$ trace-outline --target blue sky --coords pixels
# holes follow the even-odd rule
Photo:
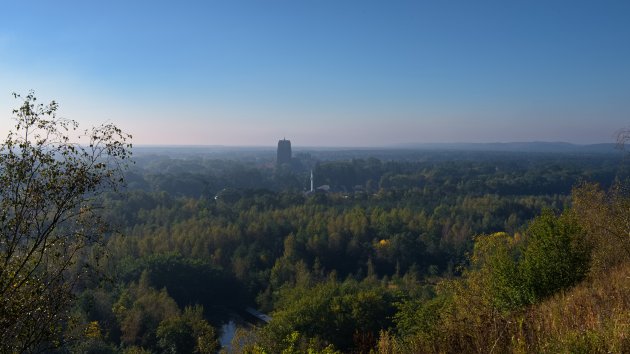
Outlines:
[[[380,146],[400,143],[449,142],[566,141],[577,143],[611,142],[616,130],[630,126],[630,1],[468,1],[371,1],[329,0],[129,1],[3,1],[0,13],[0,113],[7,118],[16,103],[9,93],[35,90],[39,99],[59,101],[62,115],[88,125],[111,121],[133,134],[135,144],[273,145],[285,135],[297,146]],[[9,129],[11,120],[2,118],[0,129]]]

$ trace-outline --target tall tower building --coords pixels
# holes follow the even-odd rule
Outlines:
[[[279,140],[278,144],[277,153],[277,163],[278,165],[285,164],[290,164],[292,156],[291,145],[291,144],[290,140],[283,139]]]

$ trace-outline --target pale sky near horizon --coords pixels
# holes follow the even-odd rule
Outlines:
[[[285,136],[296,146],[378,146],[408,143],[543,141],[585,143],[612,142],[615,130],[630,127],[630,0],[455,1],[285,0],[147,1],[0,1],[0,133],[10,128],[10,110],[18,105],[10,93],[34,90],[41,101],[58,100],[61,114],[86,126],[108,121],[133,134],[135,144],[184,145],[247,145],[270,146]]]

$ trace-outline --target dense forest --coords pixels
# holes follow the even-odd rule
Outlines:
[[[77,122],[56,118],[57,103],[39,104],[31,92],[16,111],[16,132],[10,132],[0,151],[0,352],[115,353],[213,353],[219,351],[242,353],[578,352],[630,352],[630,281],[630,202],[625,154],[618,152],[556,152],[387,150],[379,151],[302,151],[285,164],[275,165],[272,151],[247,149],[210,154],[195,148],[137,150],[132,159],[131,137],[110,123],[86,131],[88,144],[73,144],[66,132],[77,129]]]
[[[220,348],[221,326],[231,320],[237,323],[236,335],[223,350],[260,353],[343,352],[418,352],[533,351],[555,351],[575,345],[576,350],[620,350],[627,347],[627,317],[617,310],[596,329],[568,328],[564,333],[546,323],[563,316],[553,308],[554,297],[615,268],[627,259],[627,237],[616,247],[598,227],[618,216],[612,203],[627,203],[622,187],[627,173],[620,153],[600,154],[418,151],[388,154],[387,158],[336,158],[329,151],[325,160],[312,153],[299,154],[291,165],[276,166],[266,152],[228,158],[198,154],[138,154],[126,175],[126,189],[102,196],[104,218],[117,227],[115,232],[106,236],[106,247],[93,250],[92,256],[99,265],[81,286],[73,313],[78,324],[67,337],[66,350],[82,352],[163,352],[167,353],[214,352]],[[246,319],[246,308],[256,308],[270,316],[270,323]],[[627,284],[612,282],[605,286],[626,286],[625,293],[617,288],[622,306],[628,306]],[[317,186],[328,186],[310,192],[310,170]],[[621,279],[628,268],[623,268],[613,275]]]

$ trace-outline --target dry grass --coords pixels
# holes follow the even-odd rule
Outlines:
[[[467,309],[457,306],[449,309],[455,311],[447,315],[433,334],[421,333],[413,337],[402,339],[394,337],[387,333],[382,333],[378,348],[379,353],[391,354],[396,353],[630,353],[630,262],[605,274],[591,277],[575,287],[519,312],[505,315],[490,311],[487,307],[477,305],[473,299],[467,298]]]
[[[592,277],[571,290],[557,295],[531,308],[523,315],[519,316],[522,324],[512,332],[513,352],[523,351],[528,352],[606,352],[619,353],[630,352],[630,263],[615,269],[606,274]]]

